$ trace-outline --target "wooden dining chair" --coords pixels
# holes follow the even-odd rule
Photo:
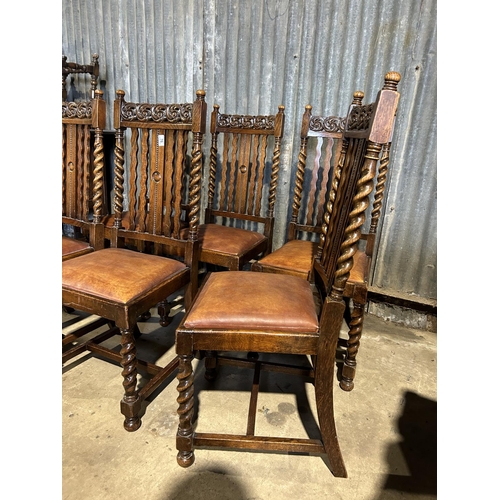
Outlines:
[[[347,473],[338,441],[333,408],[333,382],[336,348],[345,308],[343,296],[360,235],[381,149],[389,142],[399,98],[397,87],[399,73],[389,73],[375,103],[367,105],[352,105],[348,113],[344,130],[345,156],[336,189],[330,189],[324,214],[318,252],[314,261],[315,284],[320,303],[316,303],[314,290],[308,281],[297,276],[241,271],[220,271],[208,275],[197,296],[176,330],[176,350],[180,358],[177,379],[179,423],[176,440],[178,464],[183,467],[191,466],[195,460],[194,449],[206,447],[294,453],[310,453],[326,455],[329,468],[335,476],[346,477]],[[246,434],[224,434],[200,431],[204,422],[199,417],[195,432],[193,422],[195,398],[198,394],[194,384],[193,357],[206,351],[217,354],[213,357],[219,365],[254,367]],[[287,438],[255,434],[258,403],[259,375],[261,370],[274,370],[289,374],[305,375],[308,380],[313,380],[320,433],[320,439]],[[305,356],[309,361],[307,369],[276,363],[229,356],[227,352],[254,352]],[[221,408],[222,419],[227,413]]]
[[[177,367],[177,357],[163,367],[139,359],[136,346],[137,317],[172,294],[184,291],[184,301],[188,307],[198,287],[198,249],[197,234],[199,222],[202,162],[201,144],[205,131],[206,109],[205,92],[198,89],[194,103],[172,104],[133,103],[125,101],[125,92],[118,89],[114,103],[115,152],[113,225],[109,227],[94,218],[94,252],[62,262],[62,294],[63,304],[85,312],[103,317],[113,322],[116,327],[92,339],[78,344],[65,351],[63,357],[63,363],[86,350],[122,365],[124,395],[120,406],[125,419],[124,426],[127,431],[134,431],[141,426],[140,410],[142,403]],[[116,333],[121,334],[121,349],[119,353],[101,344]],[[183,222],[183,205],[188,207],[187,219],[189,228],[188,239],[183,239],[180,234]],[[153,377],[139,389],[137,382],[138,369],[144,370]]]
[[[87,76],[85,75],[90,75],[90,98],[93,99],[97,88],[97,82],[99,74],[99,58],[98,54],[93,54],[91,63],[86,65],[67,61],[67,56],[63,55],[62,58],[62,100],[65,101],[68,95],[67,88],[67,81],[69,76],[80,75]]]
[[[326,195],[331,186],[335,189],[345,156],[347,144],[341,138],[346,119],[334,116],[312,116],[312,106],[307,105],[302,118],[301,131],[301,141],[294,187],[291,218],[288,228],[287,240],[283,246],[252,264],[252,271],[295,275],[311,281],[314,277],[313,270],[314,257],[317,252],[323,212],[327,200]],[[353,390],[356,365],[356,358],[359,348],[368,293],[368,280],[373,259],[378,224],[387,174],[391,141],[383,146],[379,164],[375,195],[371,199],[371,217],[369,231],[362,233],[353,261],[353,265],[344,292],[344,296],[348,302],[352,300],[352,307],[346,308],[346,319],[349,327],[347,345],[345,346],[340,386],[345,391]],[[352,105],[361,106],[364,95],[360,90],[353,94]],[[397,78],[395,74],[389,73],[386,78]]]
[[[200,261],[207,264],[233,270],[241,270],[246,263],[260,255],[265,255],[271,250],[274,224],[274,208],[276,200],[278,177],[280,166],[281,145],[284,123],[284,106],[279,105],[277,115],[232,115],[219,113],[219,105],[215,104],[211,117],[211,140],[208,197],[204,223],[199,227]]]

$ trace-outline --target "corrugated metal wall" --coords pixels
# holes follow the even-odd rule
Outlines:
[[[372,285],[388,293],[405,294],[426,299],[436,298],[437,288],[436,124],[437,120],[436,19],[437,0],[404,1],[390,0],[62,0],[62,52],[71,61],[89,63],[93,52],[100,55],[100,86],[109,105],[107,128],[112,129],[112,103],[116,89],[125,89],[127,101],[184,102],[193,100],[196,89],[205,89],[209,112],[215,102],[221,106],[221,112],[245,114],[273,114],[279,104],[284,104],[286,113],[281,173],[276,212],[275,248],[285,240],[288,210],[299,144],[300,119],[306,104],[313,105],[313,114],[345,115],[354,90],[364,90],[367,102],[373,101],[387,71],[395,70],[401,73],[401,98],[393,144],[389,178],[381,223],[377,262],[373,270]],[[204,147],[208,154],[208,134]]]

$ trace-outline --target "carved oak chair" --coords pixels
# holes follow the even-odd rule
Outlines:
[[[127,431],[134,431],[141,426],[140,410],[142,403],[177,367],[177,357],[164,368],[138,359],[134,333],[139,315],[173,294],[185,289],[185,302],[188,307],[198,287],[197,234],[199,222],[202,160],[201,144],[205,130],[206,111],[205,92],[199,89],[194,103],[176,104],[155,104],[125,102],[125,91],[117,90],[114,103],[115,155],[114,208],[112,227],[106,227],[100,219],[94,217],[94,252],[63,262],[62,275],[62,304],[112,320],[121,334],[121,349],[119,353],[100,344],[118,332],[111,330],[91,340],[78,344],[64,354],[63,363],[83,351],[89,351],[122,365],[124,394],[120,409],[125,417],[124,426]],[[189,232],[187,239],[181,238],[182,203],[187,205]],[[153,377],[139,390],[137,382],[138,367],[143,369]],[[125,164],[128,158],[129,191],[125,189]],[[124,137],[127,132],[129,138],[126,156]],[[104,240],[109,240],[109,247],[104,247]],[[128,207],[124,204],[128,194]],[[128,217],[124,221],[125,208]],[[143,251],[149,243],[151,247]],[[171,256],[166,256],[167,249]]]
[[[97,81],[99,73],[99,58],[98,54],[93,54],[91,63],[87,65],[84,65],[73,62],[67,62],[67,56],[63,55],[62,58],[62,99],[64,102],[67,98],[67,80],[69,75],[77,75],[75,74],[90,75],[91,80],[90,85],[91,92],[89,97],[93,100],[97,86]]]
[[[93,197],[102,184],[102,172],[104,163],[103,142],[103,130],[105,126],[106,114],[106,107],[102,91],[96,90],[95,98],[89,101],[69,102],[63,101],[62,106],[62,223],[72,227],[75,237],[63,233],[62,240],[62,261],[92,252],[93,248],[86,237],[94,215],[102,217],[102,204],[97,197],[97,203],[93,205]],[[94,167],[99,174],[94,177]]]
[[[283,246],[252,264],[252,271],[295,275],[311,281],[313,277],[313,261],[318,249],[318,243],[327,190],[331,188],[335,189],[345,156],[347,144],[341,140],[345,119],[333,116],[311,116],[312,106],[306,105],[302,120],[301,129],[301,141],[294,190],[291,219],[288,229],[287,240]],[[343,390],[349,391],[353,389],[356,364],[356,356],[359,349],[368,290],[368,282],[374,251],[376,235],[384,191],[389,159],[390,141],[382,149],[374,198],[372,202],[371,221],[369,232],[361,234],[360,244],[354,256],[353,265],[344,292],[344,296],[348,302],[352,300],[352,314],[349,306],[346,310],[346,318],[349,327],[348,338],[344,359],[340,385]],[[354,93],[352,105],[362,105],[363,92],[358,91]],[[307,154],[313,144],[315,147],[313,156]],[[388,73],[387,78],[398,78],[394,73]]]
[[[337,436],[333,408],[333,382],[336,348],[345,308],[343,294],[353,263],[353,258],[360,235],[380,153],[384,145],[389,141],[399,98],[396,86],[400,76],[393,73],[379,93],[376,102],[366,106],[353,105],[349,111],[343,136],[346,152],[336,189],[330,191],[324,215],[319,247],[313,268],[321,304],[318,310],[313,290],[309,282],[297,276],[240,271],[220,271],[208,275],[197,296],[176,330],[176,349],[180,359],[177,379],[179,424],[176,441],[178,464],[183,467],[191,466],[195,460],[194,448],[205,447],[312,453],[326,454],[331,472],[336,476],[347,477]],[[225,434],[201,432],[199,421],[195,432],[193,425],[194,405],[196,392],[192,362],[195,352],[214,352],[219,365],[245,366],[254,365],[255,369],[252,385],[246,434]],[[305,375],[313,380],[321,439],[303,439],[256,435],[256,414],[260,371],[265,369]],[[293,366],[226,356],[221,352],[254,352],[310,356],[308,369],[294,370]]]
[[[208,201],[205,213],[205,223],[199,227],[200,261],[210,265],[236,270],[242,269],[247,262],[261,254],[266,254],[271,250],[274,221],[274,215],[284,121],[284,106],[280,105],[276,115],[253,116],[221,114],[216,103],[211,116],[211,142],[208,193]]]

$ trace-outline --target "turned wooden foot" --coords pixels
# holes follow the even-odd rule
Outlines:
[[[151,317],[151,313],[149,310],[143,313],[138,316],[137,321],[146,321],[150,319]]]
[[[169,316],[170,311],[172,306],[166,301],[168,300],[165,300],[158,303],[158,310],[159,318],[160,316],[159,322],[162,327],[166,327],[170,324],[172,320]]]
[[[347,348],[342,369],[340,387],[345,391],[351,391],[354,387],[354,379],[357,365],[356,358],[359,348],[362,331],[364,316],[364,304],[354,303],[353,311],[349,325],[349,336]]]
[[[179,424],[176,439],[176,447],[178,451],[177,458],[177,463],[182,467],[188,467],[193,464],[195,459],[193,441],[194,435],[192,423],[194,400],[194,377],[192,367],[193,354],[189,355],[179,355],[179,364],[177,377],[178,381],[177,390],[179,394],[177,401],[179,405],[177,412],[179,416]]]
[[[136,351],[133,330],[125,329],[121,329],[121,347],[120,354],[122,358],[120,363],[123,368],[122,373],[123,379],[124,395],[121,404],[121,412],[125,417],[124,426],[125,430],[132,432],[138,429],[142,424],[139,414],[141,407],[141,402],[138,394],[137,385],[137,367],[138,363],[136,357]]]

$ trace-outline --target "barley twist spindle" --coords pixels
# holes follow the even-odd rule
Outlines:
[[[281,138],[277,138],[276,141],[275,150],[273,151],[272,166],[270,186],[269,193],[269,216],[273,216],[274,210],[274,206],[276,201],[276,197],[278,181],[278,177],[280,158],[280,154]]]
[[[94,223],[100,223],[102,219],[103,194],[104,176],[104,155],[103,134],[101,129],[96,129],[95,134],[94,161],[94,167],[93,174],[94,178],[93,195],[93,205]]]
[[[115,181],[114,198],[114,209],[115,215],[114,226],[120,228],[121,228],[123,205],[124,177],[124,157],[123,134],[123,129],[118,129],[116,133],[116,141],[114,151],[114,162],[115,166],[114,171]]]
[[[189,239],[193,241],[196,235],[200,217],[199,214],[200,210],[201,190],[202,155],[201,146],[202,134],[198,132],[194,134],[190,179],[189,184],[189,227]]]
[[[297,169],[296,180],[294,190],[293,204],[292,221],[296,223],[298,219],[298,215],[300,208],[303,186],[306,164],[306,159],[307,137],[301,139],[300,151],[299,152]]]
[[[364,167],[357,185],[357,193],[353,200],[353,208],[349,215],[349,224],[345,231],[345,236],[344,241],[341,246],[341,254],[337,263],[337,269],[335,273],[334,285],[332,288],[332,295],[338,299],[342,297],[344,288],[353,264],[353,257],[357,248],[357,243],[361,236],[361,228],[365,220],[365,211],[369,204],[369,196],[373,189],[373,178],[374,178],[381,145],[369,142],[367,148]]]
[[[381,212],[384,191],[387,178],[390,148],[390,143],[388,143],[383,145],[381,156],[374,197],[370,228],[369,232],[373,234],[376,233],[377,228]]]

